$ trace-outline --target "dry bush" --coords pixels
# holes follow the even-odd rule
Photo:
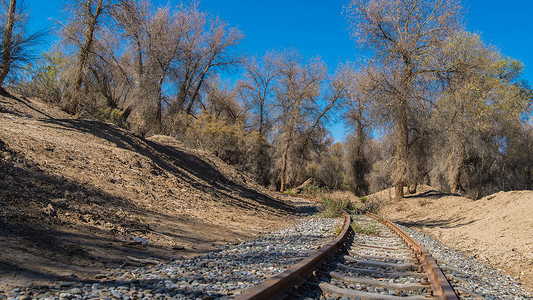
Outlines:
[[[238,123],[229,123],[223,118],[218,119],[207,113],[203,112],[186,128],[183,138],[185,143],[191,145],[210,151],[223,160],[230,164],[244,166],[250,163],[249,159],[252,153],[255,149],[257,137],[255,132],[250,133],[244,129],[243,125]]]
[[[342,143],[336,143],[326,148],[320,155],[321,157],[319,165],[316,166],[316,174],[315,178],[331,189],[336,190],[342,189],[343,185],[345,181],[345,171],[343,167],[343,163],[344,151]]]
[[[45,54],[33,65],[26,71],[30,74],[31,78],[27,81],[20,84],[17,87],[21,95],[28,97],[38,97],[47,102],[62,105],[65,101],[66,93],[68,85],[68,80],[65,76],[65,73],[69,60],[60,53],[51,53],[49,54]]]
[[[359,209],[363,212],[368,212],[376,214],[378,213],[383,204],[383,202],[379,200],[375,197],[361,197],[359,200],[361,204],[360,208]]]
[[[349,212],[353,211],[353,206],[351,201],[344,199],[326,196],[321,199],[321,203],[322,205],[320,215],[327,218],[337,218],[342,217],[343,212]]]
[[[392,158],[387,159],[379,161],[374,164],[371,171],[369,175],[370,188],[370,192],[373,193],[386,189],[392,186],[393,184],[392,178],[392,174],[394,170],[394,162]]]

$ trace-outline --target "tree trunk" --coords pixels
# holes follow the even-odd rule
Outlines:
[[[79,94],[83,81],[83,74],[87,63],[90,50],[93,41],[95,26],[96,28],[96,22],[102,9],[102,4],[103,0],[99,0],[95,12],[93,16],[91,9],[92,5],[92,0],[86,0],[86,8],[85,16],[87,24],[85,32],[85,41],[83,46],[80,50],[78,58],[78,64],[76,70],[76,80],[75,80],[73,93],[71,97],[70,102],[68,109],[68,113],[74,114],[76,113],[79,105]]]
[[[258,148],[257,167],[256,171],[257,181],[258,183],[264,186],[265,184],[265,168],[264,168],[266,152],[264,142],[263,132],[264,112],[264,108],[263,103],[261,103],[260,108],[259,132],[259,136],[257,140],[259,149]]]
[[[404,196],[403,189],[403,183],[396,183],[395,186],[395,200],[397,201],[401,200]]]
[[[10,2],[8,10],[8,14],[6,24],[4,30],[2,60],[2,64],[0,67],[0,86],[2,86],[5,79],[9,72],[11,66],[12,38],[12,33],[14,25],[15,19],[15,14],[16,0],[10,0]]]
[[[158,129],[158,130],[160,134],[162,130],[162,85],[164,80],[164,76],[161,76],[158,82],[157,99],[157,101],[156,106],[157,104],[156,113],[156,125]]]
[[[404,64],[404,70],[400,85],[400,92],[398,95],[399,99],[396,115],[396,126],[398,136],[397,147],[395,157],[395,171],[394,175],[395,193],[395,200],[398,201],[404,196],[403,189],[406,183],[408,156],[408,102],[410,95],[413,72],[411,61],[408,56],[403,56]]]
[[[461,184],[460,182],[461,174],[463,167],[465,159],[465,151],[463,146],[461,145],[460,147],[458,156],[453,167],[452,171],[450,175],[450,180],[451,192],[454,194],[458,194],[460,195],[464,193],[464,189]]]
[[[407,170],[408,144],[408,135],[407,112],[407,104],[404,98],[400,102],[400,109],[397,124],[398,136],[397,147],[395,157],[395,172],[394,176],[395,192],[395,200],[399,201],[404,196],[403,189],[405,185],[405,178]]]
[[[211,67],[211,61],[210,61],[208,66],[205,69],[202,75],[201,76],[199,81],[197,85],[194,93],[192,96],[189,104],[186,111],[187,114],[190,115],[192,114],[192,110],[194,106],[194,103],[196,99],[197,98],[201,88],[206,77],[210,67]]]
[[[282,165],[281,169],[280,178],[281,183],[280,192],[284,192],[285,188],[286,174],[286,172],[288,157],[289,144],[287,143],[284,147],[282,157]]]
[[[414,184],[410,184],[408,188],[409,195],[410,193],[411,195],[416,193],[417,191],[417,183],[412,183]]]
[[[362,121],[362,114],[360,111],[359,116],[359,120],[356,120],[356,130],[355,149],[353,155],[356,156],[352,158],[351,169],[352,167],[353,182],[352,189],[355,195],[362,196],[367,195],[369,186],[365,178],[365,176],[368,171],[368,163],[364,155],[364,141],[365,141]]]

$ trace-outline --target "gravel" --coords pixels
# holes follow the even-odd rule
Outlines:
[[[435,259],[454,288],[459,294],[462,299],[476,299],[480,298],[491,299],[533,299],[533,294],[523,287],[519,282],[495,269],[480,262],[476,258],[464,255],[458,252],[436,240],[424,234],[403,226],[399,226],[422,244],[431,254]]]
[[[60,285],[47,289],[39,289],[30,287],[13,289],[7,299],[103,299],[165,299],[169,298],[186,299],[228,299],[240,294],[243,290],[256,285],[273,276],[284,271],[291,265],[295,264],[333,239],[335,235],[336,227],[342,226],[342,219],[311,218],[292,227],[269,234],[252,241],[246,241],[236,245],[228,245],[220,250],[193,258],[155,266],[126,271],[119,268],[112,274],[107,276],[109,280],[88,284]]]
[[[56,287],[44,289],[33,287],[14,288],[6,299],[166,299],[170,298],[181,299],[228,299],[240,294],[244,289],[254,286],[271,277],[286,270],[288,266],[298,262],[331,240],[335,235],[335,227],[343,225],[340,219],[311,218],[295,226],[266,235],[252,241],[246,241],[236,245],[227,245],[223,249],[193,258],[155,266],[126,271],[119,268],[113,274],[105,275],[108,280],[87,284],[58,283]],[[489,299],[532,299],[533,295],[517,281],[493,268],[485,265],[474,258],[461,254],[428,236],[408,228],[401,227],[430,251],[462,299],[484,298]],[[386,294],[390,291],[382,291]]]

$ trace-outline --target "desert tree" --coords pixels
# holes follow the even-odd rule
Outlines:
[[[390,109],[390,116],[393,120],[396,134],[395,170],[394,175],[395,195],[397,199],[403,197],[403,188],[409,180],[407,171],[409,162],[409,118],[417,105],[424,105],[423,91],[425,83],[425,76],[433,70],[425,62],[426,49],[441,43],[458,29],[460,25],[460,6],[454,0],[352,0],[347,9],[349,17],[352,23],[353,35],[360,44],[368,47],[373,50],[375,58],[383,67],[382,81],[387,92]]]
[[[28,34],[26,26],[28,15],[24,8],[24,1],[8,0],[2,0],[0,3],[0,8],[2,12],[0,16],[0,34],[2,41],[0,44],[0,93],[7,94],[3,87],[6,79],[10,73],[12,74],[14,70],[18,69],[26,63],[30,62],[35,56],[31,48],[36,45],[46,33],[45,31],[39,31],[33,34]]]
[[[271,127],[271,117],[270,113],[278,71],[275,64],[277,54],[273,52],[269,52],[259,62],[256,57],[251,57],[246,60],[244,64],[244,72],[243,79],[239,80],[238,85],[239,93],[241,98],[253,115],[252,127],[258,131],[259,135],[266,138]]]
[[[287,182],[291,182],[292,178],[296,172],[291,169],[295,167],[296,159],[302,157],[295,151],[297,139],[302,135],[305,130],[304,126],[309,124],[309,118],[314,112],[316,103],[320,95],[322,83],[326,76],[326,68],[322,61],[315,59],[305,64],[301,55],[294,50],[289,50],[280,55],[277,61],[277,66],[279,74],[279,82],[276,88],[275,105],[277,116],[277,149],[278,155],[280,191],[284,191],[286,187]]]
[[[244,64],[244,73],[243,78],[237,84],[239,96],[241,100],[250,114],[250,130],[257,130],[257,138],[256,144],[257,153],[254,154],[256,162],[254,172],[256,177],[256,181],[263,185],[267,185],[269,167],[268,148],[268,143],[272,128],[272,117],[271,113],[272,109],[274,93],[278,71],[275,64],[276,58],[276,53],[270,52],[265,55],[259,62],[254,56],[247,59]]]
[[[2,63],[0,69],[0,85],[2,85],[10,69],[11,63],[12,62],[11,55],[13,27],[14,27],[15,19],[16,0],[10,0],[9,5],[6,11],[7,13],[7,18],[5,18],[5,26],[3,31],[2,56]]]
[[[436,111],[434,123],[446,143],[441,149],[446,151],[449,185],[452,192],[460,194],[466,192],[460,178],[464,179],[468,169],[471,180],[483,177],[480,173],[488,174],[488,170],[482,170],[480,166],[488,166],[499,161],[498,157],[504,154],[506,145],[510,142],[509,136],[515,136],[510,131],[521,126],[521,117],[526,113],[530,99],[527,95],[519,79],[523,66],[519,61],[503,56],[495,49],[484,44],[478,35],[465,32],[460,32],[450,38],[438,49],[433,49],[431,57],[435,59],[440,71],[437,75],[442,81],[443,88],[436,102]],[[479,182],[473,185],[480,187],[483,183]]]
[[[181,20],[182,24],[187,24],[188,28],[184,32],[184,38],[182,46],[180,50],[180,58],[181,66],[173,71],[177,93],[175,101],[172,104],[172,108],[176,111],[183,111],[189,115],[194,114],[194,110],[200,99],[201,93],[205,83],[209,77],[218,72],[230,69],[239,65],[242,61],[242,57],[237,53],[235,48],[239,44],[243,37],[242,33],[235,28],[230,26],[218,17],[211,18],[206,13],[199,10],[197,3],[193,3],[189,6],[182,6]]]
[[[276,140],[277,168],[279,176],[280,190],[284,191],[287,185],[295,182],[299,174],[305,173],[304,169],[306,157],[312,151],[319,151],[324,144],[327,133],[324,126],[328,116],[336,107],[342,97],[345,86],[343,81],[337,76],[328,79],[326,65],[318,58],[307,61],[295,50],[287,50],[279,56],[276,63],[279,74],[275,90],[274,105],[276,113]]]
[[[244,125],[247,116],[246,114],[246,110],[238,100],[238,88],[230,87],[229,84],[225,83],[218,77],[213,77],[206,84],[205,102],[204,110],[206,111],[218,119],[224,119],[232,124],[239,123]]]
[[[366,195],[369,190],[369,184],[366,177],[370,170],[370,166],[365,149],[365,145],[368,140],[368,133],[371,129],[373,117],[373,111],[376,107],[376,96],[374,83],[372,74],[373,70],[370,66],[357,70],[353,64],[346,64],[345,76],[346,86],[344,100],[344,117],[348,125],[354,129],[353,133],[348,137],[346,145],[347,149],[346,156],[346,174],[349,188],[357,195]]]
[[[500,188],[503,190],[529,190],[533,189],[533,161],[530,159],[533,155],[533,127],[530,122],[526,122],[517,128],[509,138],[505,151],[505,156],[502,167],[505,171],[500,178],[501,179]]]
[[[332,146],[325,147],[324,151],[321,151],[320,156],[320,162],[317,167],[315,178],[319,183],[323,184],[331,189],[338,190],[342,189],[346,181],[346,177],[345,170],[343,165],[343,161],[345,154],[344,144],[336,142],[331,145]]]
[[[146,55],[148,44],[148,26],[150,22],[152,4],[147,1],[125,0],[121,0],[119,4],[113,7],[110,13],[113,21],[112,26],[108,26],[103,44],[103,49],[107,58],[106,62],[114,67],[122,81],[124,85],[124,97],[122,105],[125,111],[126,120],[133,111],[137,112],[146,108],[143,102],[144,96],[143,78],[146,68]]]
[[[182,11],[178,11],[173,14],[168,8],[163,9],[159,8],[150,21],[148,28],[148,40],[149,38],[147,53],[150,65],[152,68],[150,74],[154,77],[152,81],[156,82],[155,86],[154,100],[156,108],[155,113],[156,130],[161,132],[162,128],[163,94],[163,85],[165,81],[169,76],[171,71],[179,66],[179,53],[184,35],[187,28],[180,23]]]
[[[165,86],[172,84],[174,71],[181,66],[180,54],[182,50],[185,32],[191,28],[190,19],[186,14],[184,5],[176,7],[165,6],[154,9],[148,1],[141,2],[130,0],[122,3],[114,13],[116,19],[122,29],[122,33],[129,42],[127,54],[133,68],[129,72],[132,78],[133,102],[137,111],[142,119],[141,124],[154,124],[153,128],[146,127],[140,131],[152,130],[158,133],[163,132],[163,111],[172,99],[164,93]]]
[[[80,94],[84,81],[85,75],[90,64],[90,60],[93,56],[95,40],[97,33],[100,28],[100,22],[104,14],[113,3],[107,0],[78,0],[73,2],[69,2],[64,9],[73,13],[62,26],[62,31],[65,43],[74,45],[76,52],[75,70],[73,76],[73,84],[69,102],[66,109],[69,113],[74,114],[78,112],[78,108],[80,101]]]
[[[211,17],[207,13],[200,11],[196,2],[174,6],[155,7],[148,1],[122,0],[110,9],[111,25],[107,25],[105,39],[100,39],[98,44],[102,46],[105,61],[113,66],[118,77],[122,77],[121,81],[124,85],[126,96],[122,104],[125,115],[132,114],[128,121],[134,131],[144,135],[149,132],[182,133],[189,121],[184,124],[179,123],[178,119],[191,120],[183,115],[186,111],[189,115],[195,115],[197,108],[205,108],[202,98],[209,89],[207,85],[212,75],[216,75],[218,71],[237,65],[241,58],[232,51],[243,35],[216,17]]]

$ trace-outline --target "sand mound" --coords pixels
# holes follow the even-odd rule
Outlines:
[[[272,194],[221,160],[205,152],[188,149],[172,137],[158,136],[146,139],[113,125],[95,121],[74,119],[56,108],[34,99],[0,97],[0,206],[0,242],[2,249],[0,260],[0,294],[4,284],[21,285],[43,279],[92,279],[94,275],[124,264],[127,256],[142,258],[153,257],[164,260],[188,257],[213,250],[226,243],[254,237],[261,232],[287,226],[303,215],[290,198]],[[139,237],[149,242],[148,246],[134,247],[121,241],[131,241]]]
[[[475,256],[483,261],[500,269],[512,276],[518,277],[526,285],[533,289],[533,191],[521,191],[501,192],[475,201],[467,198],[448,195],[427,189],[423,192],[406,198],[398,203],[389,200],[385,200],[386,203],[382,211],[383,215],[392,220],[418,229],[467,254]],[[387,199],[382,195],[381,199]]]

